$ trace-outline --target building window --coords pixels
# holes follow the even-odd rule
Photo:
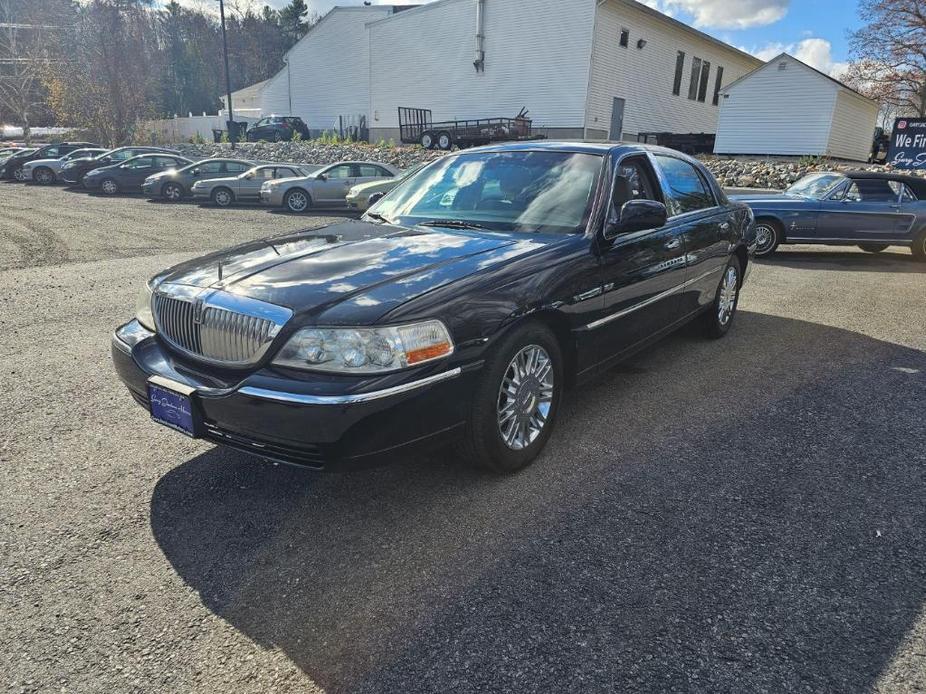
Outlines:
[[[702,62],[701,58],[694,57],[692,63],[688,96],[689,100],[696,100],[700,81]]]
[[[705,102],[708,88],[711,64],[709,61],[704,61],[703,60],[698,93],[698,102]]]
[[[722,87],[722,81],[724,72],[724,68],[722,66],[718,66],[716,75],[714,92],[712,102],[715,107],[719,104],[720,91]]]
[[[627,48],[629,44],[629,29],[623,28],[621,30],[619,44],[622,47]]]
[[[683,77],[684,65],[686,54],[680,50],[677,55],[677,56],[673,88],[673,95],[679,95]]]

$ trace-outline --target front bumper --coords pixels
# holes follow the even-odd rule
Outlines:
[[[269,368],[239,378],[206,373],[164,348],[158,338],[133,321],[112,335],[112,356],[117,373],[137,402],[148,410],[147,381],[154,375],[195,391],[192,399],[202,416],[202,435],[205,439],[275,461],[317,469],[340,470],[365,467],[404,458],[423,449],[431,449],[453,439],[464,427],[479,365],[452,368],[440,363],[413,375],[380,377],[361,383],[352,378],[350,386],[339,385],[329,377],[306,375],[302,381]]]

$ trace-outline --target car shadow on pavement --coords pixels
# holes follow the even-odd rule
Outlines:
[[[713,343],[689,328],[569,396],[548,449],[535,465],[515,477],[491,478],[443,456],[360,473],[328,475],[275,466],[218,448],[185,462],[158,480],[151,502],[151,529],[165,556],[210,610],[263,646],[281,649],[317,684],[329,692],[368,691],[869,691],[891,661],[926,601],[926,512],[925,353],[836,328],[756,313],[742,313],[727,339]]]
[[[763,264],[810,270],[834,270],[858,272],[888,272],[926,274],[926,263],[914,258],[909,249],[899,247],[893,247],[876,254],[835,250],[780,250],[770,257],[756,260]]]

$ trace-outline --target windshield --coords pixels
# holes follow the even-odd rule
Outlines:
[[[431,222],[464,222],[497,231],[530,231],[560,233],[579,233],[586,228],[602,166],[601,155],[561,152],[532,151],[486,152],[449,156],[437,161],[421,173],[406,180],[374,206],[372,213],[389,221],[409,225]]]
[[[821,199],[837,184],[843,181],[846,178],[840,174],[830,173],[817,173],[806,175],[787,189],[787,193],[798,195],[814,199]]]

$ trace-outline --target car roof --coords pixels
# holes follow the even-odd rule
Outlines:
[[[889,172],[853,171],[846,172],[838,172],[851,179],[856,180],[880,180],[900,182],[905,184],[921,199],[926,199],[926,179],[914,176]]]
[[[699,161],[677,150],[656,145],[633,142],[604,142],[600,143],[588,142],[533,140],[528,141],[496,144],[464,150],[465,153],[480,152],[539,151],[574,153],[583,153],[601,155],[612,153],[618,156],[625,154],[642,153],[663,154],[683,159],[701,165]]]

